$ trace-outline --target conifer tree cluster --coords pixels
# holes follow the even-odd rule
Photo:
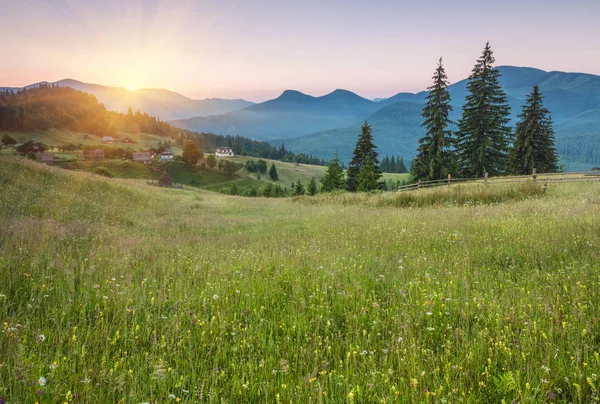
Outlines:
[[[532,93],[527,100],[519,117],[514,140],[510,124],[510,109],[506,95],[499,83],[500,72],[494,67],[495,59],[488,41],[481,56],[477,61],[467,82],[467,95],[462,110],[462,116],[457,125],[458,129],[454,134],[449,126],[453,124],[448,115],[452,110],[447,78],[441,59],[438,64],[422,115],[424,119],[423,124],[427,130],[425,136],[420,139],[417,154],[411,165],[412,180],[442,180],[449,174],[465,177],[483,177],[486,173],[491,176],[510,174],[530,174],[535,167],[538,173],[558,171],[558,157],[554,144],[554,134],[550,112],[543,107],[542,98],[538,85],[534,87]]]
[[[400,156],[396,157],[392,156],[390,160],[390,156],[385,156],[382,160],[380,166],[381,171],[385,173],[407,173],[408,171],[403,158]]]

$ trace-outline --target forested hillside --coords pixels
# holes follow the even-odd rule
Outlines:
[[[0,92],[0,130],[15,131],[27,131],[57,129],[62,129],[80,132],[84,132],[100,136],[114,136],[119,130],[137,131],[154,134],[173,135],[182,131],[137,110],[135,114],[130,110],[128,114],[107,111],[103,104],[99,103],[95,96],[71,88],[42,84],[34,88]]]
[[[143,133],[159,135],[171,138],[177,145],[183,145],[186,139],[191,138],[206,152],[213,152],[219,146],[231,146],[237,155],[246,155],[307,164],[326,164],[323,160],[308,154],[289,152],[282,143],[276,147],[265,141],[259,141],[240,136],[226,136],[209,133],[199,133],[174,127],[167,123],[138,110],[134,113],[130,107],[126,114],[107,110],[103,104],[99,103],[95,96],[69,87],[49,84],[41,84],[37,86],[15,91],[8,89],[0,92],[0,131],[17,131],[28,132],[55,129],[93,134],[98,137],[107,136],[115,137],[122,133]],[[54,144],[66,143],[60,139],[54,138],[48,141]]]

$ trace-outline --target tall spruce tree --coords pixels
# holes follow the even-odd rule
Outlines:
[[[457,152],[463,175],[467,177],[482,177],[486,172],[491,176],[504,174],[507,170],[507,163],[508,147],[511,140],[511,129],[508,125],[510,120],[510,107],[507,103],[506,96],[499,83],[500,72],[494,67],[495,59],[488,41],[467,82],[468,95],[462,108],[462,117],[458,124],[459,129],[457,135]]]
[[[452,169],[454,165],[451,147],[453,143],[452,131],[448,129],[450,123],[449,112],[452,111],[450,95],[448,88],[448,80],[441,57],[433,77],[433,85],[428,88],[429,92],[422,114],[424,120],[422,126],[426,127],[426,134],[420,140],[413,166],[412,176],[414,180],[436,180],[444,178]]]
[[[365,121],[361,128],[361,133],[358,139],[353,153],[353,157],[348,166],[347,175],[347,189],[352,192],[356,192],[358,189],[358,176],[367,159],[370,158],[373,166],[374,175],[377,182],[382,176],[379,166],[378,154],[375,150],[376,147],[373,143],[370,125]]]
[[[554,172],[558,171],[558,156],[554,144],[555,138],[550,111],[543,106],[543,97],[539,90],[539,86],[535,85],[531,94],[527,97],[526,102],[519,117],[515,132],[515,141],[510,154],[510,168],[512,173],[519,175],[527,175],[532,173],[533,168],[536,168],[537,172]]]
[[[330,160],[324,177],[322,181],[322,192],[332,192],[338,190],[343,189],[345,185],[344,170],[339,159],[337,150],[334,158]]]

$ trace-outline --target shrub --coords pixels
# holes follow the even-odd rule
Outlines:
[[[113,178],[114,176],[107,168],[102,166],[97,166],[99,167],[95,167],[92,172],[95,174],[110,178]]]
[[[217,162],[216,157],[213,155],[209,155],[206,159],[206,163],[210,168],[214,168],[216,166]]]

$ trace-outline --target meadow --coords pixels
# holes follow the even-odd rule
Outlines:
[[[546,190],[501,188],[482,199],[480,191],[460,191],[438,203],[387,203],[396,195],[342,195],[277,199],[233,197],[195,188],[161,189],[133,179],[109,178],[47,166],[21,158],[0,156],[0,397],[7,403],[155,403],[172,402],[363,403],[378,402],[485,403],[598,402],[600,365],[600,182],[550,184]]]

